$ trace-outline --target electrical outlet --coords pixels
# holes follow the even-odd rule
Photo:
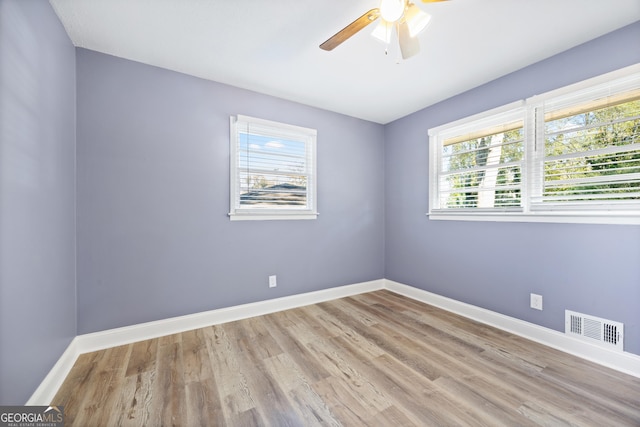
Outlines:
[[[276,275],[270,275],[269,278],[269,287],[272,288],[276,287],[277,285]]]
[[[530,307],[534,309],[541,310],[543,310],[543,297],[540,295],[531,293],[530,296]]]

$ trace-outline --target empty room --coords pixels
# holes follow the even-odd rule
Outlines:
[[[0,426],[42,420],[65,426],[392,426],[640,426],[640,3],[636,0],[357,0],[351,1],[93,0],[0,0]]]

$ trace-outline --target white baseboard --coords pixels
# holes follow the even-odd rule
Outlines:
[[[559,332],[475,306],[386,279],[381,279],[344,286],[214,310],[81,335],[74,338],[64,353],[28,401],[26,405],[49,405],[80,354],[104,349],[217,324],[229,322],[377,290],[385,289],[515,334],[565,352],[640,378],[640,356],[631,353],[608,350],[574,338]]]
[[[96,351],[108,348],[213,325],[257,316],[367,292],[384,289],[384,279],[326,289],[318,291],[267,300],[166,319],[76,336],[61,357],[28,401],[26,405],[49,405],[80,354]]]
[[[323,290],[251,303],[171,318],[77,336],[79,353],[85,353],[167,335],[178,333],[217,324],[239,320],[312,304],[381,289],[384,287],[384,278],[374,281],[342,286]]]
[[[26,403],[27,406],[40,405],[49,405],[71,369],[76,361],[81,352],[78,351],[77,342],[78,337],[75,337],[39,386]]]
[[[563,333],[518,319],[452,299],[413,287],[385,279],[385,288],[393,292],[446,310],[520,336],[556,349],[633,376],[640,378],[640,356],[627,352],[621,352],[600,347],[567,335]]]

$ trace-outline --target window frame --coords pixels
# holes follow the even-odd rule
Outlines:
[[[317,204],[317,130],[243,115],[230,116],[230,209],[228,213],[230,220],[301,220],[316,219],[318,215]],[[305,167],[310,170],[305,174],[307,179],[306,192],[306,206],[302,208],[289,205],[277,208],[270,208],[260,207],[256,208],[242,207],[240,203],[241,192],[240,187],[240,135],[242,130],[247,129],[254,124],[255,127],[254,134],[262,137],[277,138],[286,138],[293,141],[305,143]]]
[[[523,100],[515,102],[429,129],[429,195],[428,218],[435,220],[456,220],[479,221],[590,223],[601,224],[640,224],[640,201],[628,203],[625,209],[607,208],[576,208],[562,207],[557,204],[552,207],[546,207],[540,202],[536,202],[533,196],[541,193],[543,180],[535,178],[544,171],[544,120],[544,105],[575,105],[600,95],[607,90],[619,91],[640,89],[640,63],[625,68]],[[500,122],[501,118],[511,118],[520,111],[523,115],[524,152],[521,174],[521,207],[509,209],[497,208],[469,208],[453,209],[440,207],[440,190],[443,143],[445,139]],[[536,150],[537,146],[543,147],[543,150]]]

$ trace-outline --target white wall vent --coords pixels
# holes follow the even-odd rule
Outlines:
[[[624,347],[623,342],[623,323],[608,320],[567,310],[565,310],[565,333],[572,336],[583,339],[606,348],[623,351]]]

